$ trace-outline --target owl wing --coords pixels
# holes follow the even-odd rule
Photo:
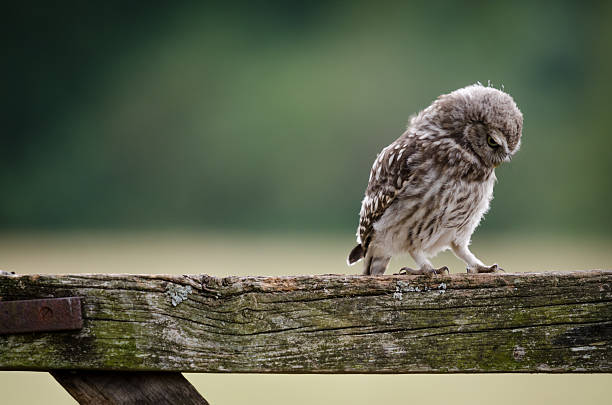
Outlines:
[[[368,184],[360,211],[360,220],[357,235],[359,245],[355,247],[349,256],[349,263],[353,263],[364,256],[371,240],[374,223],[383,215],[385,211],[393,202],[398,194],[406,185],[412,171],[407,159],[415,153],[415,146],[409,137],[402,136],[380,152],[372,167]]]

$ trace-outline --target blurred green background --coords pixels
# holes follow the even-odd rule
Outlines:
[[[2,110],[4,115],[0,149],[0,224],[6,228],[166,228],[353,231],[369,170],[377,152],[401,134],[410,115],[430,104],[438,95],[479,81],[502,86],[512,94],[525,116],[523,147],[512,164],[499,169],[495,203],[482,231],[578,231],[608,233],[612,223],[612,140],[608,128],[610,77],[612,70],[610,6],[604,2],[419,2],[384,5],[372,3],[316,1],[303,4],[228,2],[219,7],[170,1],[142,6],[117,2],[77,2],[66,8],[51,3],[11,5],[4,26]]]
[[[0,156],[0,268],[24,273],[98,272],[248,274],[358,273],[343,263],[353,243],[360,204],[372,162],[380,149],[401,135],[410,115],[430,104],[437,96],[478,81],[506,88],[525,115],[522,149],[511,164],[500,167],[492,209],[474,236],[473,250],[487,262],[497,262],[510,271],[612,267],[612,140],[609,129],[612,59],[612,5],[605,1],[426,2],[229,2],[213,5],[202,2],[106,2],[22,2],[3,6]],[[363,403],[424,401],[428,403],[550,403],[603,402],[612,395],[609,376],[488,375],[484,376],[314,376],[188,375],[212,403]],[[75,403],[46,373],[0,373],[2,403]],[[462,271],[463,265],[446,252],[434,260],[434,264],[450,264],[453,272]],[[400,257],[392,262],[393,269],[406,261]]]

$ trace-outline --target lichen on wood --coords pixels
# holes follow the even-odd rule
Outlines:
[[[169,297],[173,306],[176,306],[185,300],[186,300],[188,295],[192,290],[191,286],[183,286],[171,283],[169,283],[166,289],[166,293]]]
[[[232,277],[218,278],[206,275],[124,275],[102,274],[63,275],[0,275],[0,300],[9,300],[75,296],[82,297],[84,328],[76,332],[34,333],[0,336],[0,370],[34,370],[67,369],[208,372],[311,373],[441,373],[464,372],[612,372],[612,271],[592,271],[539,273],[423,276],[387,276],[371,277],[339,275],[276,277]]]

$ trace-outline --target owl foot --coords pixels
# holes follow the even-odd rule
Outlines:
[[[427,275],[431,276],[440,274],[449,273],[449,270],[447,266],[444,266],[437,269],[413,269],[406,267],[401,268],[399,272],[393,274],[398,275]]]
[[[467,269],[467,273],[473,274],[480,273],[493,273],[506,272],[496,264],[491,265],[493,266],[480,266],[468,267]]]

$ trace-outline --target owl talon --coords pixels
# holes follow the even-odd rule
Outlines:
[[[414,269],[406,267],[401,268],[399,272],[393,275],[426,275],[430,276],[442,274],[450,272],[447,266],[444,266],[437,269]]]
[[[493,266],[482,266],[468,267],[467,269],[467,273],[473,274],[482,273],[494,273],[505,272],[503,269],[496,264],[491,265]]]

